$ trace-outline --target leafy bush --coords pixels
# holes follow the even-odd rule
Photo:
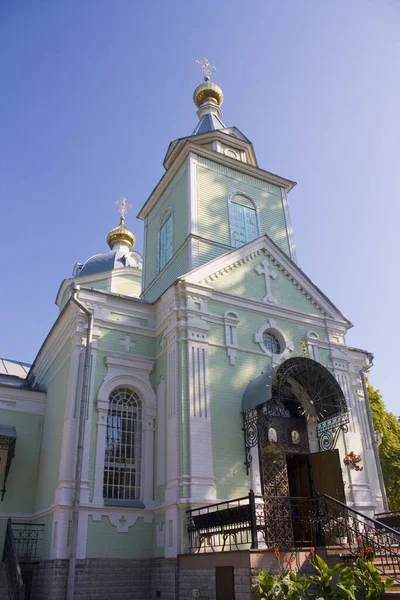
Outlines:
[[[293,557],[287,559],[285,568],[281,564],[279,548],[275,548],[275,553],[278,563],[278,573],[273,575],[264,571],[260,571],[259,582],[254,590],[253,598],[259,600],[382,600],[384,595],[385,587],[391,587],[394,583],[392,579],[387,579],[385,583],[373,564],[362,558],[357,558],[355,566],[344,566],[341,562],[330,568],[325,561],[315,553],[315,549],[311,549],[311,559],[307,557],[315,572],[309,575],[298,575],[292,569]]]

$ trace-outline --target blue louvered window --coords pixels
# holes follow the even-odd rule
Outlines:
[[[161,271],[172,257],[172,246],[173,242],[172,229],[172,215],[169,215],[165,222],[161,225],[159,236],[159,270]]]
[[[234,247],[239,247],[257,238],[258,236],[257,215],[255,209],[243,205],[235,202],[231,202],[231,218],[232,242]]]

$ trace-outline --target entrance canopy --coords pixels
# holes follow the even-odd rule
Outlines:
[[[304,357],[295,357],[284,362],[275,370],[271,368],[249,383],[243,395],[242,406],[243,412],[253,409],[270,401],[275,402],[294,402],[302,405],[302,413],[307,417],[313,417],[317,422],[322,422],[333,417],[339,413],[347,413],[347,404],[342,390],[335,378],[326,367],[315,361]]]
[[[249,383],[243,395],[242,404],[242,410],[244,418],[244,425],[246,456],[246,465],[249,466],[251,461],[251,448],[257,446],[265,437],[265,433],[269,425],[269,415],[287,414],[293,417],[310,419],[317,424],[317,434],[320,450],[329,450],[335,447],[340,431],[346,431],[348,420],[348,407],[342,389],[330,371],[318,362],[304,357],[294,357],[282,363],[276,370],[270,369]]]
[[[272,391],[272,386],[275,370],[271,368],[249,383],[243,395],[242,404],[242,411],[245,412],[254,408],[259,405],[267,402],[271,399]]]

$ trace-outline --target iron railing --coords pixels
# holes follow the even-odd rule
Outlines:
[[[7,579],[8,593],[9,600],[23,600],[25,596],[25,587],[23,583],[21,572],[16,549],[11,520],[8,519],[6,533],[3,551],[2,559],[5,565]]]
[[[11,523],[14,537],[16,552],[19,560],[24,562],[41,560],[42,556],[44,533],[44,524],[34,524],[16,523]]]
[[[254,494],[251,490],[248,496],[187,511],[187,523],[189,538],[189,547],[192,552],[205,552],[219,550],[225,550],[244,549],[250,547],[257,547],[257,538]]]
[[[354,557],[359,556],[367,560],[373,560],[374,564],[378,571],[392,577],[400,583],[400,533],[394,529],[354,509],[327,495],[318,496],[319,506],[319,516],[325,539],[326,545],[336,544],[345,549],[346,553]]]
[[[400,532],[326,495],[320,495],[314,498],[266,496],[255,496],[251,490],[248,496],[187,511],[190,552],[211,552],[229,550],[268,548],[292,549],[298,547],[325,546],[336,546],[345,558],[362,557],[373,562],[378,570],[400,582]]]

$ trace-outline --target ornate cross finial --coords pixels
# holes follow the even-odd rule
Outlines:
[[[216,66],[213,66],[209,63],[207,58],[203,58],[205,59],[195,61],[202,69],[205,75],[204,79],[207,83],[209,81],[211,73],[216,70]]]
[[[132,204],[127,204],[126,199],[124,196],[120,201],[116,200],[114,203],[118,206],[119,206],[119,211],[121,215],[121,220],[123,223],[125,219],[125,215],[128,210],[132,208]]]

